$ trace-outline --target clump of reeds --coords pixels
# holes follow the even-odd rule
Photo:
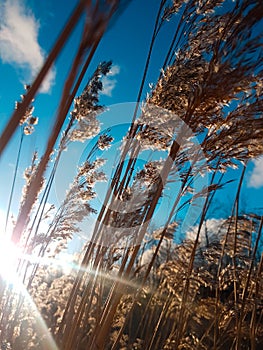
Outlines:
[[[114,135],[103,134],[99,135],[85,162],[80,166],[63,203],[54,216],[47,232],[40,234],[39,227],[60,156],[70,141],[81,141],[99,134],[97,113],[104,109],[99,104],[99,92],[102,88],[101,77],[109,73],[111,62],[100,64],[80,96],[75,99],[68,126],[62,131],[62,126],[73,99],[80,81],[74,82],[86,52],[83,47],[88,45],[91,55],[85,58],[89,62],[117,2],[111,1],[112,9],[96,16],[93,23],[87,22],[84,30],[95,29],[100,34],[83,36],[79,51],[66,84],[58,115],[55,131],[51,136],[45,153],[38,163],[36,158],[27,172],[27,187],[13,235],[14,241],[20,241],[27,255],[37,251],[39,259],[36,263],[19,261],[19,272],[23,282],[38,308],[59,348],[65,350],[84,349],[259,349],[263,343],[262,310],[263,287],[262,282],[262,257],[260,249],[263,218],[259,215],[240,212],[240,195],[248,160],[262,155],[263,120],[262,115],[262,36],[256,29],[261,22],[263,6],[260,0],[244,0],[231,3],[225,0],[191,0],[187,1],[161,1],[138,97],[140,101],[155,42],[165,21],[178,17],[176,31],[164,57],[162,73],[140,109],[137,104],[130,130],[123,140],[120,158],[101,207],[92,233],[73,265],[78,267],[70,273],[41,266],[41,259],[48,257],[53,259],[65,249],[72,236],[78,232],[78,225],[88,214],[95,214],[91,201],[96,195],[94,183],[106,180],[106,176],[100,168],[106,160],[96,157],[96,152],[110,147]],[[1,342],[20,349],[45,348],[45,338],[39,338],[36,319],[28,314],[23,295],[14,296],[11,289],[1,281]],[[221,221],[221,229],[200,239],[216,194],[224,186],[233,186],[223,179],[225,172],[232,167],[242,169],[236,190],[236,194],[229,216]],[[180,213],[199,198],[203,199],[193,238],[179,242]],[[173,198],[165,224],[153,231],[151,225],[159,202],[169,183],[179,179],[181,183]],[[142,152],[148,150],[163,150],[166,158],[160,160],[152,159],[137,172],[136,163]],[[60,130],[62,134],[50,179],[44,183],[43,176]],[[197,193],[193,189],[194,180],[207,172],[211,173],[207,185]],[[38,85],[33,85],[20,107],[21,113],[30,112],[27,108]],[[29,213],[43,185],[41,208],[31,219]],[[193,134],[200,142],[197,148],[191,141]],[[77,11],[82,9],[81,1]]]

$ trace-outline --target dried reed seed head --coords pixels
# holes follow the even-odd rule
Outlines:
[[[263,154],[261,124],[262,99],[260,93],[262,85],[262,64],[249,56],[252,51],[260,53],[259,44],[262,40],[246,30],[259,20],[247,15],[246,10],[248,6],[247,2],[241,7],[236,9],[234,24],[232,20],[234,14],[227,11],[221,15],[213,14],[212,9],[220,5],[223,1],[210,1],[205,3],[199,4],[202,9],[202,13],[206,13],[204,20],[197,25],[196,30],[189,31],[185,45],[179,51],[172,65],[166,69],[149,97],[147,102],[167,109],[183,120],[191,110],[192,116],[189,121],[189,125],[193,131],[204,135],[208,132],[209,137],[204,139],[203,148],[211,165],[219,156],[224,165],[220,166],[223,171],[229,166],[236,167],[235,160],[242,161]],[[138,138],[148,147],[164,149],[169,147],[169,139],[152,128],[147,127],[138,133]],[[228,104],[231,110],[231,104],[236,100],[240,101],[239,107],[235,108],[234,103],[231,111],[226,115],[225,108]],[[246,43],[238,46],[234,37],[234,33]],[[249,57],[247,61],[243,59],[246,53]],[[255,1],[254,9],[260,5]],[[195,2],[189,2],[194,9]],[[147,125],[147,119],[145,114],[144,121]],[[218,127],[225,124],[225,128]],[[250,140],[253,133],[253,141]],[[171,114],[171,124],[173,119]]]
[[[34,116],[33,115],[34,107],[31,105],[29,105],[26,110],[25,114],[24,115],[20,120],[20,125],[23,126],[23,131],[25,135],[31,135],[34,131],[34,125],[37,125],[38,123],[38,118]],[[17,101],[15,104],[15,109],[17,110],[20,108],[21,102]],[[31,86],[30,85],[26,85],[24,86],[26,90],[27,91],[29,90]],[[25,96],[26,95],[21,95],[22,102],[24,100]],[[32,104],[34,101],[34,99],[32,99]]]
[[[106,150],[110,148],[110,144],[113,142],[114,138],[109,135],[105,134],[103,134],[99,136],[98,144],[98,148],[101,150]]]
[[[71,114],[72,122],[77,122],[74,128],[69,134],[69,139],[72,141],[78,141],[83,142],[93,137],[99,133],[100,129],[100,122],[96,119],[98,114],[102,112],[105,109],[99,105],[99,92],[103,90],[103,85],[101,79],[109,73],[112,63],[110,62],[102,62],[97,68],[89,82],[88,82],[81,95],[74,99],[74,108]],[[108,147],[109,143],[108,145],[104,147]]]

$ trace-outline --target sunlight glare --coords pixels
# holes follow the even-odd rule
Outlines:
[[[2,235],[0,237],[0,273],[1,275],[6,281],[11,282],[15,282],[16,280],[16,271],[18,259],[20,255],[20,252],[18,248],[12,243],[10,239]]]

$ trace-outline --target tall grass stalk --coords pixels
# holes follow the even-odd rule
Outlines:
[[[118,163],[107,188],[92,231],[67,272],[60,266],[42,265],[43,261],[55,261],[66,251],[72,238],[79,233],[79,224],[89,215],[96,213],[92,201],[96,195],[95,183],[106,180],[103,166],[105,162],[99,152],[109,148],[114,135],[98,134],[100,129],[97,115],[105,109],[99,105],[99,94],[103,87],[102,77],[109,73],[111,62],[101,63],[88,82],[82,94],[75,97],[108,25],[121,4],[119,1],[93,2],[84,0],[79,2],[37,77],[3,132],[0,144],[1,154],[33,99],[47,73],[82,16],[89,13],[84,23],[78,48],[65,83],[53,129],[48,138],[46,148],[39,162],[34,156],[29,173],[29,178],[12,237],[14,242],[21,245],[25,254],[21,257],[17,272],[20,279],[36,304],[47,326],[48,337],[52,336],[61,350],[110,349],[172,350],[177,349],[258,349],[263,345],[262,308],[263,289],[262,282],[262,214],[241,211],[241,191],[245,183],[246,167],[249,161],[263,155],[262,86],[262,35],[256,31],[263,15],[262,1],[239,0],[233,4],[226,0],[188,0],[160,1],[156,16],[130,128],[123,140]],[[38,333],[35,320],[26,305],[25,295],[14,293],[6,281],[1,279],[0,326],[0,348],[25,349],[45,349],[45,342]],[[54,184],[54,178],[64,150],[70,141],[79,141],[96,136],[97,140],[88,151],[84,163],[80,166],[63,202],[53,215],[48,229],[41,235],[40,229]],[[139,107],[159,36],[167,20],[171,21],[172,39],[162,57],[163,68],[155,85]],[[226,187],[235,192],[229,213],[220,219],[212,219],[214,205]],[[156,213],[161,200],[165,201],[170,184],[179,184],[169,203],[166,218],[160,228]],[[187,210],[198,198],[202,199],[198,217],[188,230],[180,221],[187,220]],[[138,160],[145,151],[162,151],[165,156],[160,161],[150,157],[145,165],[138,168]],[[6,226],[8,221],[22,148],[20,146],[7,211]],[[238,184],[223,175],[231,168],[238,168]],[[203,188],[195,190],[195,182],[208,172],[211,174]],[[56,145],[57,149],[49,177],[45,182],[45,174]],[[195,135],[199,148],[190,143]],[[40,197],[35,214],[31,209]],[[208,220],[215,220],[216,224],[210,229]],[[30,254],[36,254],[36,262],[30,260]],[[72,106],[69,122],[64,123]]]

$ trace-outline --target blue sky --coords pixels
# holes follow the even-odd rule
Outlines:
[[[30,0],[1,0],[0,5],[0,75],[1,79],[0,98],[0,130],[4,127],[14,108],[14,102],[20,99],[20,94],[24,93],[23,84],[30,83],[41,67],[47,54],[52,47],[56,39],[77,1],[73,0],[56,1],[52,0],[42,0],[38,1]],[[81,87],[80,91],[99,62],[106,60],[113,60],[113,67],[111,73],[104,83],[105,89],[101,96],[101,102],[106,105],[122,104],[136,101],[155,18],[159,4],[159,0],[133,0],[120,16],[115,16],[96,53]],[[13,211],[17,211],[23,180],[21,176],[24,168],[29,164],[34,150],[43,151],[45,137],[51,129],[64,81],[73,58],[81,32],[79,24],[56,62],[35,101],[35,115],[39,118],[39,122],[33,135],[26,138],[23,147],[23,155],[20,166]],[[259,159],[250,163],[248,169],[242,194],[243,206],[251,209],[263,207],[262,199],[263,189],[263,161]],[[0,210],[5,210],[8,196],[10,189],[20,134],[19,130],[13,137],[0,161],[1,170],[0,179]],[[163,58],[162,53],[169,44],[172,33],[168,24],[162,29],[156,44],[151,62],[143,97],[148,89],[148,84],[155,82],[159,74]],[[217,199],[220,210],[211,214],[222,218],[226,206],[230,203],[234,193],[235,183],[228,186]],[[76,161],[86,147],[81,145],[69,151],[65,158],[64,163],[70,168],[72,154],[77,152]],[[129,118],[119,113],[119,119],[113,122],[119,124],[129,122]],[[236,179],[239,175],[239,171],[230,171],[226,179]],[[62,177],[64,168],[60,168]]]

